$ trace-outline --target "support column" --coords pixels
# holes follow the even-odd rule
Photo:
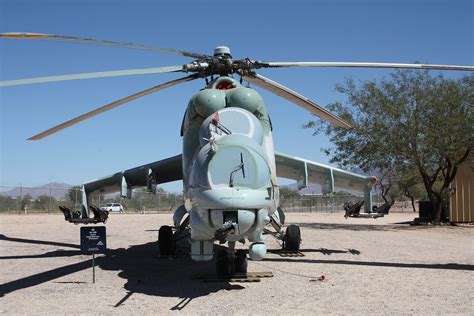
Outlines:
[[[132,188],[129,187],[126,179],[125,176],[122,176],[121,185],[121,197],[129,199],[131,199],[132,195]]]
[[[372,186],[370,183],[366,185],[364,189],[364,209],[365,213],[371,213],[372,211],[372,203],[373,205],[372,196]]]
[[[81,188],[82,194],[82,213],[81,217],[84,218],[88,218],[89,216],[89,210],[88,203],[89,205],[88,196],[84,186],[83,184]]]
[[[307,187],[308,183],[308,174],[307,165],[305,161],[304,164],[303,169],[300,176],[301,177],[297,180],[297,184],[298,190],[302,189]]]

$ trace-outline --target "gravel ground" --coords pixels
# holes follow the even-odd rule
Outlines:
[[[91,257],[79,252],[79,226],[67,224],[60,215],[0,215],[0,314],[149,314],[154,313],[165,314],[178,312],[188,314],[311,314],[322,313],[347,314],[474,314],[474,233],[473,226],[455,227],[411,227],[406,222],[414,218],[413,213],[394,213],[385,218],[373,219],[344,219],[342,213],[288,213],[287,222],[301,225],[303,256],[283,257],[277,253],[269,253],[264,261],[249,263],[249,271],[272,271],[275,277],[262,279],[260,283],[206,283],[192,277],[214,271],[214,263],[193,263],[184,250],[172,258],[159,258],[156,241],[158,226],[171,223],[171,214],[151,215],[112,214],[107,226],[108,254],[96,257],[96,284],[92,283]],[[279,243],[269,236],[268,249],[280,249]],[[317,280],[324,275],[325,281]]]

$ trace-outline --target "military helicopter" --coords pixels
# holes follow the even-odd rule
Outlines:
[[[333,192],[335,187],[364,191],[364,213],[373,215],[371,190],[377,178],[357,174],[274,151],[272,136],[272,124],[262,97],[254,89],[244,85],[244,81],[278,95],[341,128],[351,128],[351,124],[331,113],[319,105],[298,93],[255,72],[262,68],[307,67],[403,68],[474,71],[474,67],[466,66],[419,64],[343,62],[274,62],[254,60],[247,58],[234,60],[229,48],[225,46],[216,47],[212,56],[187,51],[128,43],[60,35],[31,33],[0,33],[0,38],[13,39],[47,40],[153,51],[175,54],[195,59],[191,62],[176,66],[76,74],[13,80],[0,82],[0,87],[70,80],[132,75],[183,72],[189,75],[141,91],[108,104],[30,137],[29,140],[39,140],[89,118],[146,95],[189,81],[204,79],[206,86],[190,98],[181,126],[183,145],[182,154],[116,173],[110,176],[84,183],[82,187],[83,199],[82,213],[79,217],[69,214],[69,221],[75,223],[105,222],[107,214],[89,203],[90,196],[120,191],[121,196],[131,198],[133,188],[146,187],[152,191],[160,184],[182,179],[185,202],[175,210],[173,220],[177,232],[190,227],[191,256],[194,261],[208,261],[214,258],[214,241],[228,244],[227,250],[221,250],[216,255],[216,269],[218,274],[227,275],[246,272],[247,260],[245,250],[236,250],[236,243],[250,241],[248,252],[251,260],[262,260],[267,253],[264,234],[271,232],[265,227],[273,227],[271,234],[283,241],[283,249],[296,252],[300,247],[301,235],[298,225],[289,225],[284,231],[285,215],[279,204],[279,191],[277,176],[296,180],[300,189],[310,183],[322,184],[326,192]],[[169,226],[162,226],[159,231],[160,254],[170,254],[173,250],[173,229]],[[89,218],[90,208],[95,214],[94,218]],[[64,209],[65,214],[70,210]]]

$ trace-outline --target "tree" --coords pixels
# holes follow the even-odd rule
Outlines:
[[[392,169],[383,169],[378,173],[377,178],[378,178],[377,183],[381,193],[381,195],[385,203],[390,203],[387,198],[388,195],[393,201],[395,195],[394,190],[395,192],[394,187],[396,182],[397,176],[396,172]]]
[[[31,203],[32,199],[33,200],[30,194],[28,193],[22,197],[21,202],[21,210],[25,210],[25,206],[27,209]]]
[[[32,208],[36,210],[45,210],[49,209],[50,203],[50,197],[47,195],[40,195],[40,196],[36,198],[33,202]],[[55,200],[52,196],[51,199],[51,203],[55,202]]]
[[[0,212],[5,211],[17,210],[18,208],[18,202],[17,200],[12,198],[12,197],[0,195]]]
[[[82,204],[82,195],[81,186],[72,186],[68,191],[65,196],[66,201],[70,203],[69,204],[73,205],[77,203],[78,205]]]
[[[414,212],[416,212],[415,203],[415,198],[425,198],[426,192],[424,189],[422,181],[418,172],[415,168],[403,170],[399,180],[398,181],[398,185],[400,193],[409,198],[411,202],[412,206]]]
[[[393,73],[389,79],[365,82],[359,87],[350,79],[343,85],[337,85],[337,90],[348,97],[346,104],[338,102],[329,105],[328,108],[352,124],[352,130],[332,126],[320,120],[307,123],[305,127],[315,129],[315,133],[325,132],[335,146],[331,149],[326,149],[326,153],[331,155],[331,162],[336,162],[345,167],[359,167],[365,171],[374,170],[416,170],[422,182],[433,209],[433,222],[439,223],[442,207],[448,200],[449,185],[453,180],[460,164],[468,158],[472,150],[474,141],[474,122],[473,113],[474,95],[473,91],[474,75],[466,76],[459,79],[447,79],[440,75],[432,77],[429,72],[418,72],[407,70],[401,70]]]

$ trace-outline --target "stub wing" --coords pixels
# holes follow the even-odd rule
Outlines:
[[[182,179],[182,155],[178,155],[173,157],[168,158],[113,174],[113,175],[88,182],[83,184],[84,194],[88,196],[100,194],[106,194],[116,192],[121,192],[121,196],[131,198],[131,189],[146,186],[150,188],[155,185],[158,184],[170,182]]]
[[[287,155],[282,153],[275,153],[276,169],[278,177],[281,177],[296,180],[300,188],[307,186],[308,183],[315,183],[323,185],[323,192],[328,193],[334,192],[335,188],[362,191],[364,191],[367,186],[371,186],[371,180],[373,177],[361,175],[304,159]]]
[[[365,202],[364,207],[366,212],[371,212],[372,204],[371,192],[373,184],[376,180],[374,177],[362,175],[336,168],[308,160],[275,152],[276,172],[278,177],[296,180],[298,184],[298,188],[304,188],[310,183],[321,184],[323,193],[331,193],[338,189],[363,192]]]

